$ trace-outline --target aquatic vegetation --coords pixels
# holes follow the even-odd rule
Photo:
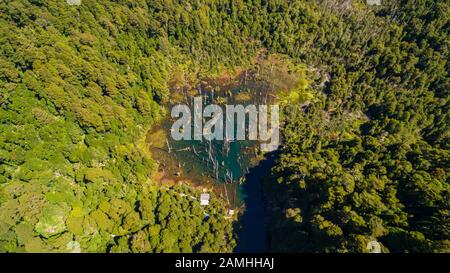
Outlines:
[[[249,98],[264,105],[270,99],[279,99],[283,106],[283,147],[273,155],[275,164],[263,166],[272,173],[264,175],[264,192],[270,207],[270,251],[367,252],[372,241],[384,252],[449,252],[449,152],[448,1],[391,1],[380,7],[367,6],[363,1],[251,1],[247,0],[201,1],[82,1],[82,5],[68,5],[65,1],[17,0],[0,2],[0,228],[0,252],[232,252],[236,244],[232,222],[238,217],[227,218],[238,192],[234,187],[260,153],[247,143],[202,143],[202,150],[153,141],[156,150],[148,151],[147,135],[168,113],[165,106],[182,101],[186,103],[199,94],[222,103]],[[156,170],[181,179],[187,174],[206,184],[212,199],[207,207],[200,206],[198,199],[202,190],[191,185],[176,183],[165,185],[154,177]],[[211,188],[212,180],[222,180],[223,193]],[[157,133],[149,139],[163,140],[165,134]],[[168,152],[180,161],[163,160]],[[204,172],[205,166],[213,172]]]

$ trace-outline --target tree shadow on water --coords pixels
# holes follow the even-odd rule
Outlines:
[[[263,192],[263,180],[270,175],[270,171],[278,155],[277,151],[269,153],[265,154],[265,158],[256,166],[250,169],[245,178],[245,182],[242,187],[242,191],[244,194],[245,210],[243,214],[235,225],[235,229],[238,236],[238,243],[235,249],[235,253],[243,253],[268,252],[268,242],[267,217]]]

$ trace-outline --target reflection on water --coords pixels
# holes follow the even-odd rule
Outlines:
[[[255,165],[261,157],[259,153],[259,143],[255,141],[230,141],[184,140],[176,141],[171,138],[170,131],[172,125],[175,120],[168,115],[148,135],[148,139],[152,156],[159,164],[163,182],[187,180],[194,184],[208,187],[215,185],[214,189],[219,192],[228,202],[230,208],[240,207],[243,199],[242,185],[245,181],[245,176],[251,167]],[[269,104],[273,97],[269,95],[269,89],[264,82],[256,80],[252,72],[246,71],[232,81],[221,82],[216,80],[207,80],[197,86],[195,90],[181,89],[173,98],[168,106],[169,113],[172,106],[178,104],[186,104],[192,109],[194,97],[202,96],[203,105],[215,104],[223,106],[227,104],[235,105],[240,104],[244,106],[251,104],[257,105],[262,104]]]

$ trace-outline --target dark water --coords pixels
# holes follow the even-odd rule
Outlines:
[[[238,224],[238,244],[235,251],[239,253],[244,252],[264,252],[267,248],[267,229],[265,220],[264,204],[262,190],[262,175],[264,171],[261,165],[252,169],[246,176],[246,182],[242,187],[242,191],[244,194],[243,200],[246,205],[245,210]]]
[[[236,224],[236,232],[238,236],[238,245],[235,252],[263,252],[267,250],[267,230],[265,219],[264,201],[262,191],[262,180],[267,174],[272,163],[270,159],[260,161],[263,157],[258,153],[259,143],[255,141],[233,141],[227,143],[223,141],[197,141],[193,140],[185,141],[174,141],[170,136],[170,129],[175,119],[167,118],[161,122],[160,126],[154,129],[164,132],[164,141],[162,136],[156,135],[154,141],[163,141],[158,148],[151,148],[152,157],[158,161],[165,172],[164,176],[174,180],[187,178],[197,184],[212,185],[217,189],[222,189],[223,196],[227,201],[230,209],[245,207],[244,213]],[[244,105],[253,104],[263,104],[261,99],[268,96],[262,89],[263,83],[250,82],[246,86],[238,85],[220,89],[215,86],[212,92],[200,87],[196,96],[203,96],[205,105],[216,102],[219,97],[226,99],[228,104],[240,104]],[[193,95],[185,95],[185,99],[181,103],[192,106]],[[235,100],[240,95],[245,95],[247,100]]]

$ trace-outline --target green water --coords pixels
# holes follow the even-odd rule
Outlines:
[[[268,167],[258,168],[259,162],[262,158],[259,149],[260,143],[256,141],[233,141],[229,142],[213,140],[214,141],[184,140],[176,141],[171,138],[170,131],[172,124],[176,121],[169,116],[162,120],[159,126],[154,128],[153,132],[163,132],[160,134],[150,135],[150,142],[158,142],[160,147],[151,147],[152,157],[159,163],[160,171],[164,171],[164,178],[173,181],[182,181],[187,180],[196,185],[205,186],[212,186],[228,203],[230,209],[246,207],[237,226],[238,240],[238,246],[237,251],[244,252],[264,251],[267,239],[264,218],[264,206],[261,188],[261,179]],[[217,104],[223,106],[227,104],[235,105],[240,104],[244,106],[251,104],[257,105],[262,104],[270,104],[267,87],[265,83],[252,79],[245,73],[245,80],[239,79],[231,83],[225,83],[205,82],[194,90],[186,91],[178,90],[180,99],[172,101],[167,107],[169,113],[174,104],[187,104],[193,113],[193,98],[202,96],[203,108],[210,104]]]
[[[162,130],[165,136],[156,136],[155,138],[165,137],[164,143],[151,148],[152,155],[159,163],[161,168],[164,172],[164,177],[174,180],[181,180],[186,179],[196,184],[213,185],[217,188],[222,189],[222,193],[229,203],[230,208],[235,208],[240,206],[245,195],[240,184],[245,183],[245,176],[251,167],[257,164],[257,158],[259,145],[257,141],[227,141],[187,140],[174,141],[169,134],[172,125],[176,120],[169,116],[162,120],[160,125],[152,131]],[[264,87],[264,83],[254,80],[245,73],[246,80],[236,80],[230,83],[204,82],[198,86],[188,94],[186,90],[178,90],[180,99],[172,101],[167,107],[168,113],[175,104],[185,104],[193,111],[193,97],[202,97],[203,108],[210,104],[216,104],[223,107],[227,104],[235,105],[240,104],[244,106],[251,104],[257,105],[265,103],[267,99],[267,92]]]

